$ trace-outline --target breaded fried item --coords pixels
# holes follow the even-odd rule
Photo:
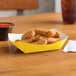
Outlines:
[[[46,30],[38,29],[34,29],[34,30],[37,36],[38,35],[46,36],[46,32],[48,32]]]
[[[51,31],[47,31],[46,36],[49,37],[54,37],[56,33],[57,32]]]
[[[54,38],[47,38],[47,43],[50,44],[58,41],[60,39]]]
[[[34,30],[26,32],[21,38],[22,43],[23,42],[28,43],[39,44],[43,45],[50,44],[54,43],[60,40],[61,40],[60,37],[61,36],[59,32],[49,31],[41,29],[34,29]],[[17,40],[14,42],[16,42],[20,41],[21,40]]]
[[[15,40],[15,42],[22,41],[20,40]]]
[[[47,44],[47,40],[45,39],[40,40],[33,43],[35,44],[46,45]]]
[[[43,37],[39,35],[37,35],[35,36],[30,39],[31,41],[32,42],[37,41],[43,39]]]
[[[31,43],[31,40],[29,39],[24,39],[26,40],[21,40],[21,42],[30,43]]]
[[[54,35],[54,38],[60,38],[60,36],[61,36],[59,32],[55,32],[57,33]]]
[[[33,31],[29,31],[24,34],[21,38],[21,40],[28,39],[29,39],[34,36],[35,36],[35,31],[31,30]]]

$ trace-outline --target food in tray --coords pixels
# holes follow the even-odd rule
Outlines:
[[[33,30],[31,31],[29,31],[25,33],[22,37],[22,40],[27,39],[29,39],[35,36],[35,31]]]
[[[37,29],[32,30],[27,32],[23,35],[22,34],[21,40],[16,40],[16,42],[20,41],[28,43],[36,44],[40,44],[44,45],[54,43],[58,41],[59,41],[61,36],[59,32],[57,32],[49,30]]]

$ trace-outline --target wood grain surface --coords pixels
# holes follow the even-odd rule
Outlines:
[[[7,41],[8,42],[0,42],[0,76],[76,76],[76,53],[63,53],[62,50],[51,51],[47,52],[35,53],[29,54],[25,54],[17,52],[15,52],[13,48],[12,50],[10,46],[12,45],[11,43]],[[76,40],[76,24],[68,25],[70,24],[66,25],[68,24],[63,24],[63,23],[62,19],[61,14],[57,13],[46,13],[46,14],[30,15],[24,16],[20,16],[5,18],[0,18],[0,21],[3,22],[10,22],[15,23],[15,27],[13,29],[13,33],[24,33],[29,30],[31,30],[35,28],[50,29],[55,28],[61,31],[69,36],[69,39],[74,40]]]
[[[38,6],[38,0],[0,0],[0,10],[16,10],[29,9],[36,9]]]

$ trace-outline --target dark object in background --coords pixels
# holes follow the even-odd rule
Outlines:
[[[8,33],[11,32],[14,25],[13,23],[5,22],[0,22],[0,41],[7,41],[8,39]]]
[[[75,23],[75,15],[76,11],[75,13],[76,8],[75,10],[76,6],[76,3],[75,5],[76,0],[61,0],[62,6],[62,14],[64,23],[68,24],[72,24]]]

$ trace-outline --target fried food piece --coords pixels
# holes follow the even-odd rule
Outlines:
[[[60,39],[56,38],[47,38],[47,43],[50,44],[58,41]]]
[[[30,39],[31,41],[32,42],[33,42],[43,39],[43,37],[39,35],[37,35],[35,36]]]
[[[60,36],[61,36],[59,32],[55,32],[57,33],[54,35],[54,38],[60,38]]]
[[[37,35],[46,36],[46,32],[48,31],[40,29],[36,29],[34,30],[36,34]]]
[[[24,39],[26,40],[21,40],[21,42],[30,43],[31,43],[31,40],[29,39]]]
[[[31,30],[33,31],[29,31],[22,36],[21,40],[28,39],[29,39],[34,36],[35,36],[35,31]]]
[[[50,31],[39,29],[35,29],[31,31],[29,31],[22,36],[21,41],[27,43],[39,44],[43,45],[50,44],[56,42],[60,40],[60,36],[61,36],[59,32]],[[19,41],[21,40],[17,40],[15,42]]]
[[[22,41],[20,40],[15,40],[15,42]]]
[[[40,40],[33,43],[35,44],[47,45],[45,44],[47,44],[47,40],[45,39]]]
[[[51,31],[47,31],[46,36],[49,37],[54,37],[56,33],[57,32]]]
[[[37,36],[32,37],[29,39],[20,40],[23,42],[30,43],[32,43],[39,40],[43,39],[44,38],[39,35],[35,35]]]

